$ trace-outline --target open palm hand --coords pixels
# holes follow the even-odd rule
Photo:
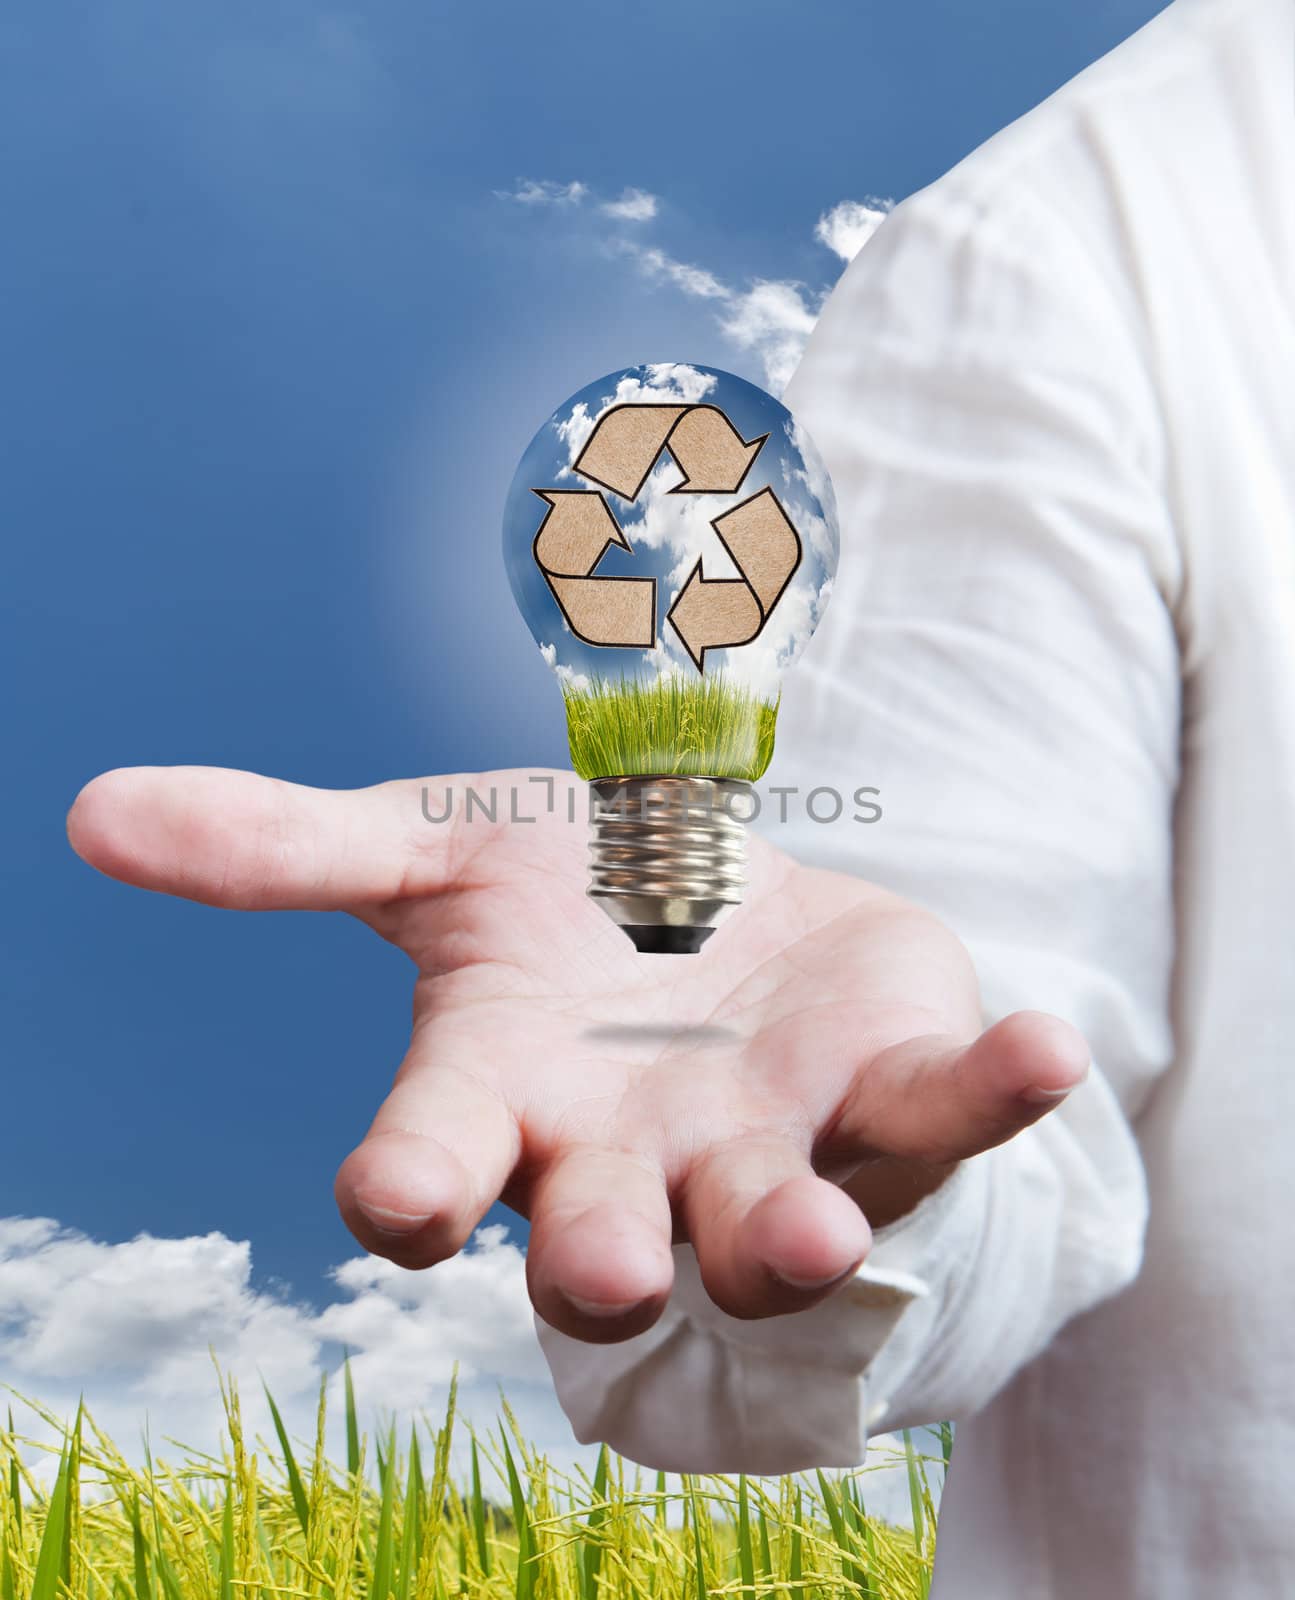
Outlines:
[[[586,1340],[624,1339],[651,1324],[671,1290],[671,1240],[693,1243],[709,1294],[732,1315],[759,1316],[799,1310],[827,1294],[866,1255],[870,1230],[935,1185],[956,1161],[1005,1140],[1054,1105],[1086,1072],[1088,1049],[1068,1024],[1023,1012],[982,1033],[975,977],[961,944],[933,917],[857,878],[807,869],[753,837],[748,898],[699,956],[642,956],[585,896],[584,788],[571,774],[551,773],[554,804],[530,823],[426,820],[418,781],[334,794],[217,768],[139,768],[105,774],[81,792],[68,822],[74,848],[100,870],[138,885],[225,907],[348,910],[408,954],[417,968],[412,1042],[389,1097],[337,1178],[338,1205],[364,1246],[409,1267],[452,1256],[499,1197],[531,1219],[528,1276],[535,1307],[549,1323]],[[530,774],[428,780],[435,801],[448,786],[526,790]]]

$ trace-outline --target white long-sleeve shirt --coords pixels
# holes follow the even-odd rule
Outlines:
[[[541,1329],[560,1397],[581,1439],[602,1439],[651,1466],[769,1472],[860,1461],[868,1430],[952,1416],[961,1423],[941,1517],[935,1594],[965,1599],[1295,1594],[1295,941],[1295,9],[1290,0],[1179,0],[1125,44],[893,214],[841,279],[786,398],[825,456],[841,508],[844,550],[833,608],[783,698],[776,775],[781,783],[879,786],[885,817],[874,826],[798,822],[772,831],[794,854],[884,883],[937,910],[973,951],[988,1017],[1031,1006],[1072,1019],[1091,1041],[1095,1071],[1063,1107],[1006,1145],[965,1163],[942,1189],[879,1235],[859,1276],[814,1311],[764,1322],[735,1322],[708,1302],[689,1251],[678,1250],[678,1287],[658,1326],[621,1346],[591,1348]]]

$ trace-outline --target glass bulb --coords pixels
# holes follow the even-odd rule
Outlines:
[[[694,953],[741,896],[744,879],[743,827],[756,806],[751,788],[772,759],[782,674],[797,660],[822,617],[836,569],[839,541],[834,496],[820,456],[788,410],[761,388],[722,370],[688,364],[648,364],[609,374],[573,394],[541,427],[522,456],[505,508],[504,551],[513,595],[564,695],[572,765],[593,786],[592,894],[644,953]]]

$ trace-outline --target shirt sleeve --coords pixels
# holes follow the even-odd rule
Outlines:
[[[1167,994],[1172,956],[1172,803],[1177,774],[1180,670],[1174,620],[1181,577],[1167,494],[1154,360],[1114,226],[1080,233],[1028,179],[978,191],[954,176],[899,207],[846,272],[821,317],[786,401],[821,453],[837,493],[843,540],[839,580],[827,619],[785,688],[772,783],[797,791],[764,810],[763,829],[796,857],[880,882],[935,911],[965,940],[978,970],[986,1021],[1026,1006],[1061,1014],[1086,1033],[1096,1062],[1087,1082],[1033,1129],[961,1166],[938,1191],[879,1234],[859,1276],[814,1310],[765,1322],[737,1322],[708,1302],[689,1250],[677,1250],[678,1285],[661,1323],[625,1345],[592,1348],[540,1327],[560,1399],[582,1440],[604,1439],[636,1461],[676,1470],[786,1471],[861,1461],[869,1429],[964,1416],[982,1406],[1073,1317],[1128,1284],[1141,1264],[1146,1188],[1131,1121],[1171,1057]]]

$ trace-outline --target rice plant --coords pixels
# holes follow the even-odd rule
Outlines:
[[[0,1435],[0,1597],[4,1600],[270,1600],[276,1596],[347,1600],[705,1600],[709,1597],[920,1600],[929,1589],[935,1520],[926,1462],[906,1440],[915,1529],[893,1528],[864,1510],[868,1468],[849,1474],[779,1479],[711,1476],[674,1480],[641,1471],[603,1450],[592,1473],[561,1471],[527,1444],[505,1402],[499,1427],[487,1437],[465,1432],[465,1469],[450,1470],[456,1406],[453,1385],[443,1421],[412,1426],[402,1449],[391,1425],[374,1442],[372,1463],[359,1428],[349,1369],[345,1377],[347,1462],[330,1463],[325,1450],[325,1398],[321,1387],[314,1441],[295,1445],[271,1399],[274,1441],[247,1439],[235,1385],[222,1382],[226,1427],[220,1457],[184,1450],[175,1465],[147,1453],[143,1466],[132,1465],[83,1409],[66,1428],[52,1487],[41,1488],[24,1462],[34,1442],[17,1432],[12,1414]],[[57,1420],[36,1402],[24,1401],[47,1426]]]
[[[762,776],[772,758],[778,702],[757,695],[721,677],[693,678],[670,675],[651,680],[594,680],[585,688],[564,687],[570,753],[574,769],[584,778],[679,775],[754,780]]]

